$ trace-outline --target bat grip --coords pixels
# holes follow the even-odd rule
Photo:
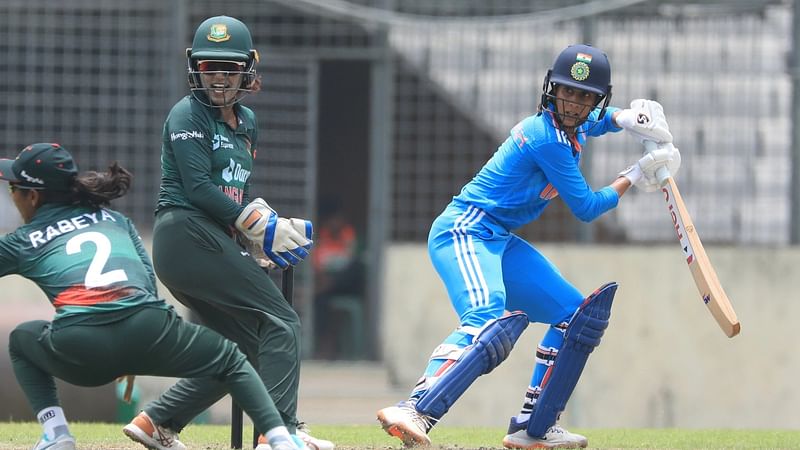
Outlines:
[[[671,174],[666,166],[662,166],[656,170],[655,174],[660,185],[662,186],[665,184],[667,179],[671,177]],[[650,152],[656,150],[658,147],[657,143],[652,141],[646,140],[643,143],[646,152]]]

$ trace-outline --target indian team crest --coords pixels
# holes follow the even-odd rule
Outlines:
[[[228,33],[226,24],[212,24],[210,30],[209,34],[207,35],[207,39],[212,42],[223,42],[228,40],[232,37]]]
[[[590,71],[588,64],[582,61],[576,61],[572,66],[570,70],[570,76],[577,81],[584,81],[589,77]]]

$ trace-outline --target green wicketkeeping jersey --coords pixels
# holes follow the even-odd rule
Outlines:
[[[252,170],[257,138],[256,121],[253,111],[239,104],[234,106],[239,122],[237,129],[233,131],[222,119],[217,110],[203,105],[189,95],[177,103],[170,112],[163,128],[161,161],[162,169],[162,179],[156,211],[172,206],[200,210],[224,225],[231,225],[243,209],[242,205],[248,201],[249,179]]]
[[[157,297],[156,281],[152,265],[134,225],[127,217],[113,210],[53,204],[46,204],[38,209],[31,222],[0,238],[0,276],[18,274],[35,282],[44,292],[56,309],[56,319],[79,314],[116,311],[146,303],[167,305]]]

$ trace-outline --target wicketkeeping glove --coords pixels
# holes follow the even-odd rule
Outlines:
[[[235,222],[236,228],[248,239],[260,244],[266,256],[277,265],[282,268],[297,264],[308,256],[308,251],[312,245],[313,227],[311,222],[303,219],[293,218],[289,219],[280,217],[263,199],[257,198],[246,206]]]
[[[658,143],[672,143],[673,137],[669,130],[663,108],[659,103],[651,100],[641,99],[636,99],[631,102],[630,109],[621,110],[615,119],[616,124],[630,133],[641,142],[646,141],[652,141]]]
[[[235,232],[236,240],[256,262],[261,267],[270,270],[276,269],[279,267],[267,257],[264,251],[261,243],[253,241],[245,236],[244,234],[237,230]]]

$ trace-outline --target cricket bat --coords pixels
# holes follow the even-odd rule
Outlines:
[[[730,338],[740,333],[740,323],[729,299],[721,285],[717,275],[705,251],[676,183],[666,167],[662,167],[656,174],[661,185],[661,190],[677,236],[691,273],[704,303],[723,331]],[[645,146],[649,152],[656,148],[656,144],[651,142],[645,142]]]

